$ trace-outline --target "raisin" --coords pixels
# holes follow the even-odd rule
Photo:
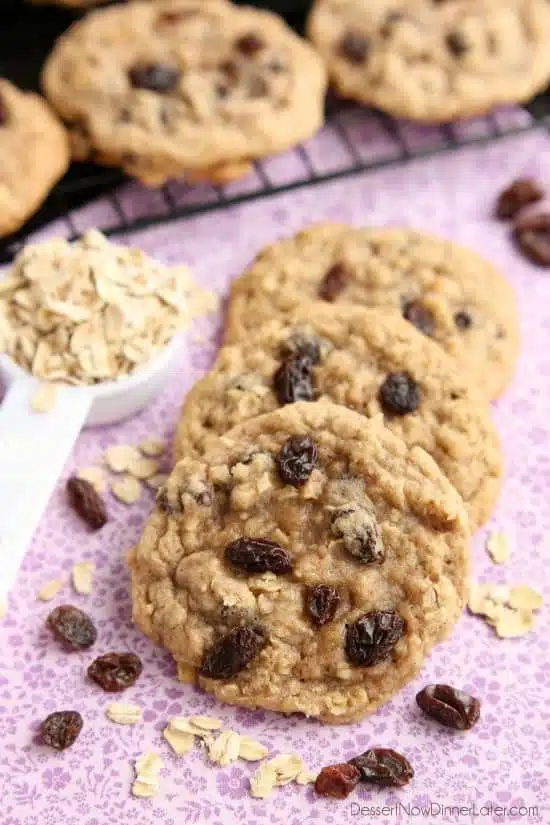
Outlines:
[[[3,100],[0,95],[0,127],[6,124],[8,120],[8,114],[6,105]]]
[[[307,589],[305,603],[306,607],[306,611],[313,624],[319,627],[329,623],[333,620],[340,601],[340,595],[337,589],[330,585],[317,585]]]
[[[89,481],[75,477],[71,477],[67,483],[67,492],[70,504],[77,514],[94,530],[99,530],[107,523],[108,519],[106,508],[103,500]]]
[[[251,57],[255,55],[260,51],[264,49],[265,45],[264,40],[258,35],[253,32],[250,32],[239,37],[235,42],[235,48],[243,55],[247,57]]]
[[[344,547],[349,554],[364,564],[381,564],[385,557],[385,551],[380,530],[374,514],[361,507],[347,507],[335,512],[331,528],[334,535],[343,540]]]
[[[313,380],[312,361],[308,358],[299,355],[285,359],[274,375],[273,384],[275,393],[280,404],[294,403],[300,401],[314,401],[316,396]]]
[[[315,790],[320,795],[338,799],[345,799],[355,788],[360,780],[360,770],[350,763],[342,763],[333,765],[323,768],[317,777],[314,784]]]
[[[404,634],[405,624],[403,619],[397,612],[389,610],[373,611],[365,614],[346,628],[345,648],[347,657],[351,664],[358,666],[373,666],[389,657],[395,645]]]
[[[236,675],[249,665],[262,649],[267,641],[265,631],[260,625],[237,626],[218,641],[205,655],[200,672],[203,677],[219,680],[227,679]]]
[[[448,49],[451,54],[456,57],[460,57],[469,51],[469,47],[468,43],[461,32],[452,32],[447,35],[445,41]]]
[[[137,655],[132,653],[118,653],[114,652],[100,656],[91,663],[87,672],[90,679],[95,682],[107,692],[120,692],[134,685],[142,671],[142,663]]]
[[[525,178],[516,180],[501,193],[497,201],[495,212],[496,217],[501,220],[513,218],[527,205],[537,202],[543,198],[544,194],[542,189],[538,183],[532,179]]]
[[[82,650],[91,647],[97,639],[97,630],[89,617],[82,610],[70,605],[60,605],[53,610],[47,618],[47,625],[58,640],[62,642],[67,649],[74,650]]]
[[[323,300],[330,302],[334,302],[337,297],[344,289],[350,278],[350,272],[343,263],[336,263],[328,270],[319,288],[319,297]]]
[[[473,321],[472,317],[470,313],[466,311],[460,311],[454,314],[454,321],[457,328],[462,330],[469,329],[472,325]]]
[[[347,61],[355,65],[360,65],[366,62],[370,49],[370,44],[368,39],[361,33],[350,30],[342,38],[339,45],[339,52]]]
[[[271,572],[279,575],[288,573],[293,569],[292,560],[288,551],[273,542],[264,539],[244,537],[231,542],[225,549],[225,557],[228,563],[233,567],[246,572],[256,574]]]
[[[417,703],[424,713],[447,727],[462,731],[471,729],[478,721],[480,717],[480,703],[478,699],[462,691],[445,684],[433,684],[427,686],[416,695]]]
[[[421,332],[427,336],[433,336],[435,325],[435,321],[433,315],[430,310],[417,301],[413,301],[406,304],[403,310],[403,317],[417,328]]]
[[[350,760],[350,764],[357,768],[360,773],[360,781],[385,787],[391,786],[396,787],[403,787],[414,777],[414,771],[409,761],[401,754],[391,749],[385,748],[371,748],[361,755]]]
[[[69,747],[76,741],[83,727],[83,719],[80,713],[76,711],[58,711],[48,715],[41,724],[40,729],[40,736],[44,744],[61,751]]]
[[[312,365],[318,365],[321,360],[321,349],[322,339],[317,336],[300,332],[296,332],[282,345],[281,350],[283,356],[299,356],[308,359]]]
[[[317,446],[309,436],[292,436],[285,441],[278,455],[277,460],[279,475],[283,483],[292,485],[297,488],[302,486],[306,483],[317,463]]]
[[[173,92],[176,88],[180,78],[180,74],[179,70],[162,64],[138,64],[129,70],[128,75],[132,87],[157,92],[164,93]]]
[[[529,260],[538,265],[546,267],[550,266],[550,213],[541,213],[537,215],[527,216],[519,219],[516,223],[514,231],[515,237],[520,250]]]
[[[420,391],[418,385],[408,373],[404,372],[391,373],[387,376],[382,385],[379,392],[379,399],[384,412],[391,415],[403,415],[414,412],[418,409],[421,401]]]

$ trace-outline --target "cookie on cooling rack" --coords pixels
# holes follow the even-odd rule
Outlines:
[[[299,38],[278,16],[263,10],[235,6],[225,0],[172,0],[168,2],[135,2],[92,11],[59,38],[42,71],[45,93],[71,129],[75,156],[122,167],[127,173],[155,186],[177,175],[222,182],[247,174],[252,160],[284,150],[310,136],[322,125],[326,74],[323,64],[311,45]]]
[[[353,409],[370,418],[383,414],[388,427],[410,446],[419,445],[431,455],[464,499],[473,531],[490,517],[500,490],[502,474],[502,458],[499,440],[486,403],[478,397],[466,378],[457,372],[452,361],[437,344],[421,334],[410,324],[391,311],[371,310],[344,305],[330,306],[317,302],[287,318],[271,322],[239,344],[222,348],[211,371],[193,387],[186,399],[176,436],[175,451],[177,457],[203,453],[212,435],[224,433],[234,425],[297,400],[327,399]]]
[[[519,322],[514,293],[510,284],[488,263],[474,253],[447,240],[408,229],[360,229],[334,224],[313,226],[292,238],[278,242],[262,251],[247,272],[233,284],[226,326],[226,343],[234,343],[243,339],[267,321],[307,306],[314,300],[393,309],[401,314],[427,336],[438,342],[487,398],[495,398],[511,381],[519,347]]]
[[[38,95],[21,91],[6,80],[0,78],[0,237],[8,235],[18,229],[39,207],[55,184],[67,170],[70,160],[67,133],[46,102]]]
[[[171,650],[187,680],[194,668],[200,685],[223,701],[241,706],[302,713],[333,723],[353,721],[377,709],[417,673],[433,644],[445,637],[463,609],[468,584],[469,535],[463,503],[455,490],[423,449],[409,447],[383,424],[335,404],[319,402],[290,405],[247,422],[213,443],[201,459],[186,457],[177,464],[137,547],[130,553],[134,619],[145,633]]]
[[[545,0],[456,0],[445,2],[426,0],[316,0],[308,22],[308,35],[325,60],[333,83],[342,95],[377,107],[398,117],[437,122],[481,114],[498,105],[526,101],[550,83],[550,4]]]

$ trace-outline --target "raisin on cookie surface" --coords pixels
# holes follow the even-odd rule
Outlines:
[[[446,636],[462,611],[468,586],[469,532],[463,502],[426,452],[408,446],[384,426],[381,417],[373,421],[329,402],[293,404],[251,420],[215,440],[201,459],[186,457],[175,466],[139,543],[130,554],[134,620],[145,633],[171,651],[187,679],[194,668],[200,685],[226,703],[302,713],[330,722],[349,722],[377,709],[418,672],[429,649]]]
[[[68,169],[70,158],[66,131],[46,102],[39,95],[21,91],[5,79],[0,78],[0,237],[15,231],[37,210],[55,184]]]
[[[550,5],[544,0],[412,0],[317,0],[308,21],[308,35],[325,60],[333,83],[341,94],[375,106],[396,116],[435,122],[481,114],[498,105],[528,100],[550,82],[550,54],[547,47],[550,36]]]
[[[355,410],[370,418],[383,414],[388,427],[410,446],[418,445],[430,454],[456,488],[465,502],[473,531],[490,517],[500,490],[503,468],[499,439],[486,402],[469,386],[466,378],[457,372],[451,359],[432,341],[392,311],[362,309],[344,305],[330,306],[317,302],[288,318],[270,322],[259,332],[242,343],[223,347],[211,371],[192,388],[186,399],[176,436],[175,448],[176,456],[203,452],[212,434],[221,434],[240,422],[297,400],[327,399]]]
[[[519,347],[519,321],[514,292],[510,284],[487,262],[474,253],[450,241],[409,229],[362,229],[333,224],[320,224],[264,249],[245,273],[233,285],[227,319],[225,339],[227,343],[239,342],[264,322],[307,306],[314,300],[323,300],[328,304],[348,304],[396,310],[422,332],[439,343],[471,380],[473,387],[479,387],[488,398],[496,398],[512,379]]]
[[[235,6],[225,0],[173,0],[169,2],[135,2],[92,11],[60,37],[45,65],[42,80],[47,96],[72,129],[74,154],[118,166],[153,186],[179,175],[223,181],[246,174],[253,159],[285,149],[312,135],[322,125],[326,70],[312,46],[298,37],[282,20],[270,12]]]

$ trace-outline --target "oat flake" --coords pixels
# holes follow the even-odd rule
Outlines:
[[[102,468],[97,466],[91,466],[80,469],[77,473],[77,477],[87,481],[91,484],[99,495],[101,495],[105,493],[107,489],[107,485]]]
[[[72,572],[72,579],[73,587],[78,594],[87,595],[91,594],[93,585],[93,575],[95,568],[95,564],[91,562],[82,561],[74,565]]]
[[[66,582],[62,579],[54,579],[45,584],[37,594],[37,598],[41,601],[47,602],[53,600],[57,595]]]
[[[141,485],[136,479],[131,476],[127,476],[113,483],[112,492],[118,500],[126,504],[133,504],[140,500],[142,490]]]
[[[540,609],[543,605],[544,601],[542,595],[532,588],[525,585],[520,585],[511,588],[508,602],[511,607],[517,609],[524,609],[530,611],[534,611]]]
[[[119,445],[113,445],[106,450],[105,455],[105,460],[110,470],[115,473],[120,473],[127,472],[132,462],[141,460],[140,452],[132,445],[121,444]]]
[[[157,457],[161,455],[165,452],[166,448],[165,442],[159,439],[146,439],[139,444],[140,451],[145,455],[149,457]]]
[[[106,715],[114,723],[125,725],[131,725],[139,723],[143,720],[143,711],[141,707],[134,704],[112,703],[106,710]]]
[[[129,462],[127,469],[129,473],[137,479],[144,480],[157,474],[159,467],[159,462],[152,458],[146,458],[139,456],[138,458]]]
[[[510,546],[507,536],[501,532],[494,532],[488,539],[486,545],[487,551],[495,564],[506,564],[510,558]]]
[[[223,730],[220,734],[208,747],[208,754],[211,761],[216,763],[221,767],[225,767],[235,761],[239,758],[240,735],[230,730]]]
[[[183,732],[175,730],[168,726],[163,730],[163,736],[172,748],[175,753],[179,755],[184,755],[193,749],[195,742],[195,736],[191,733]]]
[[[265,758],[269,753],[269,749],[265,746],[245,736],[241,736],[239,746],[239,758],[248,761],[259,761]]]

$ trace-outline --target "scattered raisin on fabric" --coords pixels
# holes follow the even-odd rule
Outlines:
[[[481,706],[479,700],[465,692],[445,684],[432,684],[427,686],[416,695],[417,703],[424,713],[447,727],[462,731],[471,729],[479,720]]]
[[[350,764],[357,768],[360,773],[360,781],[384,787],[403,787],[414,777],[414,771],[409,761],[401,754],[392,749],[384,748],[371,748],[361,755],[350,760]]]
[[[52,610],[47,619],[47,625],[55,637],[59,641],[69,650],[82,650],[90,648],[95,642],[97,638],[97,631],[90,617],[78,608],[71,605],[60,605]]]
[[[283,483],[299,488],[306,483],[317,464],[317,447],[310,436],[292,436],[285,441],[277,457],[277,463],[279,475]]]
[[[350,763],[342,763],[324,767],[317,777],[314,786],[316,792],[320,795],[338,799],[345,799],[355,788],[360,780],[360,770]]]
[[[536,215],[527,215],[518,219],[515,225],[514,232],[515,238],[519,248],[523,255],[532,262],[540,266],[546,267],[550,267],[550,213],[541,213]]]
[[[242,537],[230,543],[225,550],[225,558],[230,565],[239,570],[254,574],[260,574],[270,572],[279,575],[290,573],[293,567],[291,557],[288,551],[271,541],[265,539]]]
[[[236,627],[214,644],[206,653],[199,674],[204,677],[219,680],[227,679],[235,676],[250,664],[260,652],[267,642],[267,637],[264,628],[256,624]]]
[[[338,591],[334,586],[328,585],[317,585],[307,589],[305,598],[306,612],[312,623],[318,627],[324,626],[333,620],[340,601],[340,595]]]
[[[107,523],[108,519],[105,503],[102,498],[89,481],[74,476],[68,479],[66,487],[70,505],[80,517],[83,520],[94,530],[99,530]]]
[[[397,612],[389,610],[372,611],[363,615],[352,624],[347,625],[345,639],[345,649],[348,660],[353,666],[370,667],[386,659],[390,656],[393,649],[405,632],[405,621]]]
[[[495,212],[495,216],[501,220],[507,220],[516,217],[523,208],[531,204],[539,201],[545,196],[542,187],[535,180],[527,178],[522,178],[516,180],[505,189],[498,197]]]
[[[142,662],[136,654],[126,652],[122,653],[112,652],[99,657],[92,662],[88,668],[88,677],[107,692],[120,692],[134,685],[142,672]]]
[[[48,715],[41,724],[40,729],[40,736],[44,744],[59,750],[64,750],[72,745],[78,737],[83,727],[83,719],[80,713],[76,711],[57,711]]]
[[[404,415],[415,412],[419,408],[421,401],[421,395],[419,387],[415,380],[407,372],[396,372],[388,375],[380,387],[379,396],[379,400],[385,413],[392,415]]]

